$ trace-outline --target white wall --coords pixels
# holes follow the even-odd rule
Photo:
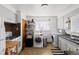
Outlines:
[[[64,28],[64,20],[68,17],[72,17],[76,15],[77,14],[79,14],[79,8],[75,9],[74,10],[69,12],[70,13],[67,13],[64,15],[60,17],[58,17],[58,28]]]
[[[79,34],[79,8],[78,8],[76,9],[75,9],[72,11],[66,14],[59,18],[58,19],[58,28],[64,28],[68,33],[73,33],[71,34],[77,35],[75,34],[79,35],[78,32]],[[69,16],[71,20],[71,29],[69,30],[65,29],[65,25],[64,20],[65,22],[65,19],[66,21]],[[64,21],[61,21],[61,17],[62,18]],[[60,26],[61,26],[62,27],[60,27]]]
[[[3,17],[4,17],[4,19],[12,21],[13,20],[15,20],[15,13],[7,8],[1,5],[0,6],[0,16]]]
[[[42,31],[42,28],[41,31],[45,34],[43,35],[47,36],[48,40],[47,38],[47,42],[52,42],[52,40],[51,35],[57,32],[57,17],[55,16],[56,17],[52,16],[35,16],[33,17],[34,21],[39,21],[37,22],[42,21],[49,21],[50,23],[49,22],[49,26],[50,30],[46,31]],[[49,20],[50,18],[50,21]],[[35,32],[36,32],[36,31],[35,30]]]
[[[66,8],[61,12],[58,17],[62,17],[66,15],[67,16],[71,14],[73,15],[73,14],[78,12],[79,4],[73,4],[73,5],[67,8]],[[76,10],[75,12],[74,10]],[[74,12],[73,12],[74,11]],[[72,13],[71,13],[72,12]]]
[[[78,21],[79,16],[78,18],[79,12],[79,8],[75,9],[74,10],[70,12],[65,15],[64,16],[64,20],[68,20],[66,18],[70,17],[71,23],[71,29],[69,30],[65,30],[70,33],[71,32],[75,32],[73,33],[78,32],[79,32],[79,19]],[[64,27],[65,27],[65,26],[64,25]]]

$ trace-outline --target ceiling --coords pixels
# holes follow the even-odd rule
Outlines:
[[[65,11],[69,10],[74,6],[76,5],[72,4],[48,4],[48,6],[45,6],[41,7],[41,4],[11,4],[11,6],[17,10],[20,10],[22,13],[23,14],[27,16],[27,15],[36,16],[57,16],[62,15],[60,14],[67,12]]]

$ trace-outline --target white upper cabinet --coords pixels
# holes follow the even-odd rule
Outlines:
[[[5,22],[16,23],[16,21],[15,14],[11,14],[11,16],[9,13],[8,15],[4,17]]]
[[[68,17],[64,17],[64,29],[70,29],[69,24],[70,26],[70,18]]]
[[[64,16],[63,19],[63,27],[66,32],[69,33],[71,32],[71,17],[69,16]]]
[[[15,13],[10,10],[9,9],[4,7],[5,6],[0,5],[0,16],[3,17],[5,22],[16,23]]]
[[[16,12],[16,21],[17,23],[21,23],[21,13],[18,9]]]
[[[71,31],[74,32],[79,32],[79,14],[76,15],[72,17],[71,18]]]
[[[58,29],[63,29],[63,20],[64,22],[63,17],[59,17],[61,18],[58,18]]]

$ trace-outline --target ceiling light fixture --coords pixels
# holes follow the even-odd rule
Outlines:
[[[48,6],[48,4],[41,4],[41,7],[46,6]]]

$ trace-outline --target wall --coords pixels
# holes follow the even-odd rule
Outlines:
[[[44,21],[49,21],[49,25],[48,25],[50,29],[51,30],[46,31],[42,31],[42,30],[41,28],[42,33],[46,34],[44,35],[47,36],[48,39],[47,42],[52,42],[52,40],[51,35],[57,32],[57,17],[55,16],[33,16],[35,17],[31,17],[33,18],[35,22]],[[36,34],[36,31],[35,32]]]
[[[70,20],[71,20],[71,28],[70,31],[67,32],[78,32],[79,31],[78,28],[79,28],[79,26],[78,26],[79,24],[78,23],[79,23],[79,20],[77,19],[78,17],[75,16],[79,15],[79,8],[78,8],[68,13],[68,14],[64,15],[64,20],[66,20],[66,18],[70,17]],[[75,17],[75,18],[74,18]],[[73,19],[74,19],[74,20]]]
[[[16,13],[16,9],[11,6],[12,5],[6,4],[2,4],[0,5],[10,10],[11,12]]]
[[[7,20],[14,21],[15,19],[15,13],[10,10],[7,8],[1,5],[0,6],[0,15],[2,18],[3,16],[5,20]]]
[[[75,9],[72,11],[66,14],[59,18],[58,24],[59,26],[57,27],[62,28],[66,30],[66,32],[67,32],[71,34],[71,31],[73,35],[74,33],[76,36],[76,32],[78,35],[79,29],[79,25],[78,27],[79,23],[79,19],[78,21],[79,17],[78,14],[79,16],[79,8],[78,8],[76,9]],[[68,17],[70,17],[71,23],[71,29],[69,30],[65,28],[65,24],[64,21],[67,20]],[[60,18],[64,19],[62,20],[62,22]],[[61,26],[62,27],[60,27],[60,26]]]

